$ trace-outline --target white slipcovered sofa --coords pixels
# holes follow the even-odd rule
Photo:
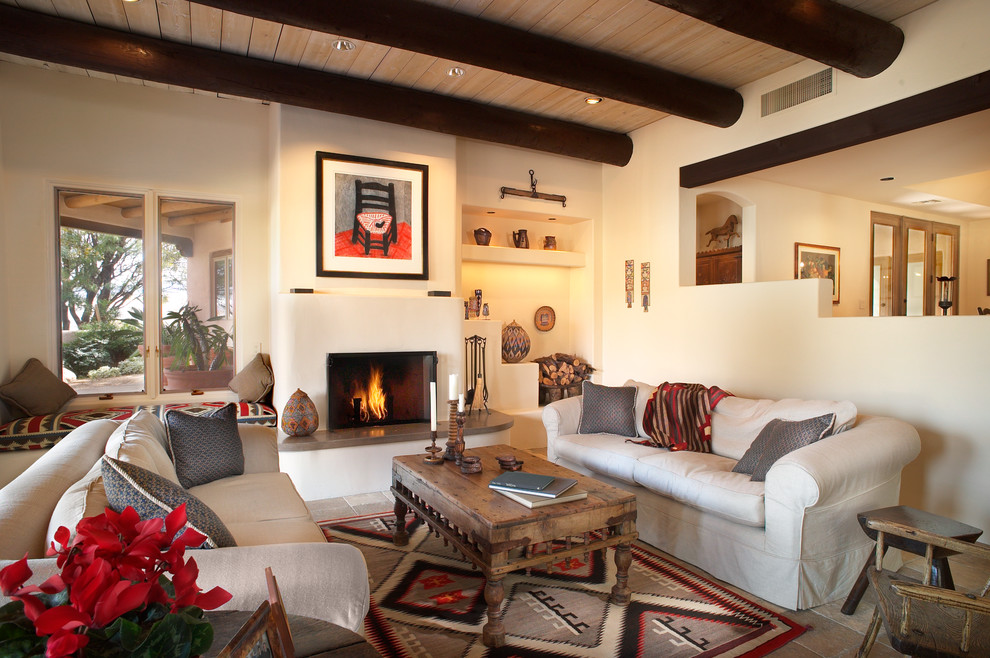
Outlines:
[[[366,564],[360,551],[349,545],[328,543],[287,474],[279,471],[276,429],[259,425],[239,424],[237,429],[243,448],[244,472],[187,489],[210,507],[225,525],[238,546],[186,551],[199,565],[198,585],[205,591],[219,584],[234,597],[220,609],[253,610],[268,596],[264,568],[273,567],[288,613],[325,620],[361,634],[370,599]],[[34,574],[30,582],[39,583],[56,571],[54,558],[44,558],[50,538],[60,524],[73,529],[79,518],[101,513],[107,503],[100,476],[100,461],[105,453],[151,470],[162,456],[153,441],[160,441],[164,428],[154,415],[143,413],[127,421],[98,420],[84,424],[64,438],[24,472],[0,490],[0,568],[27,555]],[[132,444],[128,450],[120,450],[121,442]],[[168,463],[157,465],[167,472]]]
[[[554,402],[543,409],[543,421],[547,431],[549,460],[637,494],[639,538],[738,587],[775,604],[793,610],[809,608],[847,595],[874,546],[859,526],[856,515],[864,511],[898,504],[901,470],[921,452],[918,432],[908,424],[889,417],[858,417],[853,403],[827,401],[723,399],[712,412],[712,453],[675,451],[632,443],[647,438],[642,419],[647,402],[657,387],[629,380],[625,386],[636,386],[636,437],[577,433],[583,405],[581,396]],[[796,422],[832,412],[836,414],[835,427],[841,431],[783,456],[767,472],[765,482],[755,482],[746,474],[731,471],[767,423],[776,418]]]

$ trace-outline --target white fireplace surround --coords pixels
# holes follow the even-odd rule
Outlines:
[[[275,376],[274,404],[279,413],[296,388],[305,391],[313,401],[320,415],[320,428],[325,428],[327,407],[326,354],[352,352],[437,351],[438,399],[452,399],[448,390],[448,374],[457,373],[463,383],[462,360],[464,338],[462,334],[463,300],[458,297],[428,297],[425,292],[410,293],[406,296],[378,296],[316,292],[299,294],[288,293],[278,295],[275,313],[271,358]]]

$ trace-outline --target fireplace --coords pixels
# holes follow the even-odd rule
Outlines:
[[[339,353],[327,355],[328,430],[389,425],[430,421],[430,382],[435,381],[437,358],[436,351],[412,352]]]

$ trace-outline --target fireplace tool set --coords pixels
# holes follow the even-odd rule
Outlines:
[[[486,345],[487,339],[477,335],[465,339],[465,363],[468,370],[468,381],[474,386],[466,391],[465,403],[473,411],[476,407],[480,415],[482,405],[487,413],[491,413],[488,407],[489,393],[487,387],[486,364]]]

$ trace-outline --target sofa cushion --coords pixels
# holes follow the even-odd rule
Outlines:
[[[239,395],[239,400],[249,402],[260,402],[267,396],[274,386],[274,377],[270,366],[262,354],[258,352],[253,359],[232,378],[228,384],[228,388]]]
[[[176,410],[167,411],[165,417],[167,437],[175,465],[178,481],[183,487],[188,488],[231,476],[244,474],[244,453],[237,426],[237,405],[230,403],[206,416],[196,416]]]
[[[633,387],[612,387],[595,384],[585,379],[582,383],[582,406],[578,429],[578,434],[591,434],[604,433],[632,437],[636,436],[635,410],[637,389]]]
[[[7,403],[11,416],[17,418],[55,413],[66,403],[77,395],[76,391],[63,382],[36,358],[30,358],[16,376],[9,382],[0,387],[0,399]]]
[[[230,532],[218,515],[207,505],[178,485],[152,472],[130,463],[120,461],[104,455],[101,461],[104,484],[110,508],[119,513],[129,506],[134,509],[142,520],[158,518],[164,519],[173,510],[185,503],[187,518],[186,528],[192,528],[207,537],[200,548],[216,548],[237,546]]]
[[[101,470],[102,462],[98,459],[87,474],[66,490],[56,505],[51,516],[46,537],[46,546],[50,546],[54,540],[55,533],[60,527],[64,526],[74,533],[76,526],[81,519],[98,515],[104,512],[109,503],[104,489]]]
[[[733,468],[734,473],[751,474],[753,481],[765,481],[767,472],[777,460],[792,451],[820,440],[830,434],[835,420],[835,413],[831,413],[801,421],[786,421],[779,419],[771,420],[754,441],[750,448]]]
[[[690,506],[748,526],[761,527],[765,526],[764,483],[752,481],[747,475],[732,472],[734,460],[711,454],[688,451],[677,451],[655,450],[654,454],[640,458],[633,469],[636,483],[654,492],[671,498]]]
[[[188,490],[217,513],[228,527],[239,546],[293,542],[325,541],[322,531],[313,520],[306,505],[297,492],[289,476],[281,471],[247,474],[215,481]]]
[[[831,413],[835,414],[833,434],[837,434],[853,426],[856,420],[857,412],[855,405],[848,401],[782,399],[777,401],[764,399],[755,400],[736,397],[728,397],[721,401],[712,413],[712,449],[715,454],[739,460],[767,424],[774,418],[789,421],[798,421]]]
[[[105,454],[115,459],[134,464],[159,475],[179,485],[175,468],[168,453],[165,427],[159,419],[147,411],[143,410],[123,421],[107,441]]]
[[[605,434],[587,435],[574,434],[558,437],[554,445],[557,456],[584,467],[591,471],[605,475],[630,484],[636,484],[633,473],[637,460],[642,457],[665,451],[652,446],[646,446],[627,441],[625,437]]]
[[[635,386],[637,390],[636,396],[635,411],[636,426],[637,436],[644,438],[649,437],[643,425],[643,420],[647,403],[652,397],[657,387],[653,385],[637,381],[630,379],[625,382],[623,386]]]

